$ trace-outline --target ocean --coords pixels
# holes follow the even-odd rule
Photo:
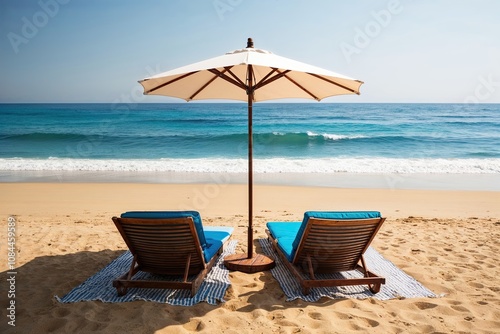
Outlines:
[[[360,177],[377,174],[390,175],[488,175],[496,177],[500,176],[500,104],[467,104],[295,103],[258,103],[253,106],[254,158],[255,175],[313,175],[317,179],[326,175]],[[0,181],[9,182],[26,180],[31,175],[67,175],[71,172],[102,173],[120,172],[129,177],[135,173],[153,173],[174,178],[177,172],[188,182],[197,179],[188,176],[215,173],[242,175],[247,172],[247,105],[243,103],[172,103],[144,104],[0,104]]]

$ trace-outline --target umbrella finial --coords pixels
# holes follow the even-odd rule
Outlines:
[[[248,38],[247,43],[247,48],[253,48],[254,46],[252,38]]]

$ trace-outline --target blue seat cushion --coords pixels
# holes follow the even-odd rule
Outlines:
[[[156,219],[183,218],[191,217],[193,219],[194,223],[202,249],[206,249],[207,244],[200,214],[196,211],[130,211],[122,214],[121,217],[124,218],[133,218]]]
[[[223,242],[219,240],[207,238],[207,245],[205,249],[203,251],[204,258],[206,263],[208,263],[216,254],[223,244]]]
[[[223,243],[227,241],[231,235],[233,233],[234,229],[233,227],[219,226],[205,226],[204,228],[203,226],[204,233],[208,243],[208,239],[218,240],[222,242]]]
[[[294,252],[293,247],[293,243],[301,226],[301,222],[268,222],[266,225],[271,234],[276,240],[278,246],[285,255],[290,262],[293,260]]]

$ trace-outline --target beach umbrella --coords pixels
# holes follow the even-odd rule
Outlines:
[[[180,98],[187,101],[215,99],[239,100],[248,102],[248,235],[247,254],[236,254],[225,258],[225,264],[229,269],[247,272],[255,272],[272,268],[274,264],[273,260],[261,254],[253,254],[253,169],[252,110],[253,102],[289,98],[296,98],[313,99],[318,101],[330,96],[349,94],[359,94],[359,89],[363,82],[331,71],[276,55],[268,51],[254,48],[252,39],[248,38],[247,47],[229,52],[224,55],[195,63],[152,76],[139,81],[143,87],[145,95],[161,95]]]

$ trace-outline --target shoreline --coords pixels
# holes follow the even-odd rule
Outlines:
[[[347,188],[364,189],[450,190],[479,191],[500,191],[500,174],[490,173],[478,174],[428,173],[346,173],[254,173],[254,185],[274,185],[285,186]],[[100,183],[189,184],[204,183],[227,184],[247,184],[248,174],[244,173],[187,172],[102,171],[0,171],[0,183]]]
[[[3,205],[0,211],[1,215],[23,215],[54,214],[63,212],[74,214],[85,202],[86,212],[97,214],[104,212],[112,212],[115,216],[125,211],[140,210],[194,210],[223,215],[240,215],[247,218],[248,206],[247,194],[248,189],[246,184],[205,183],[178,184],[117,183],[0,183],[0,201]],[[267,185],[257,184],[254,187],[254,216],[273,208],[283,212],[297,220],[301,220],[303,212],[310,210],[327,211],[370,210],[380,211],[389,218],[403,218],[413,216],[431,218],[450,218],[491,217],[500,218],[500,191],[444,190],[398,189],[342,188],[302,186]]]

